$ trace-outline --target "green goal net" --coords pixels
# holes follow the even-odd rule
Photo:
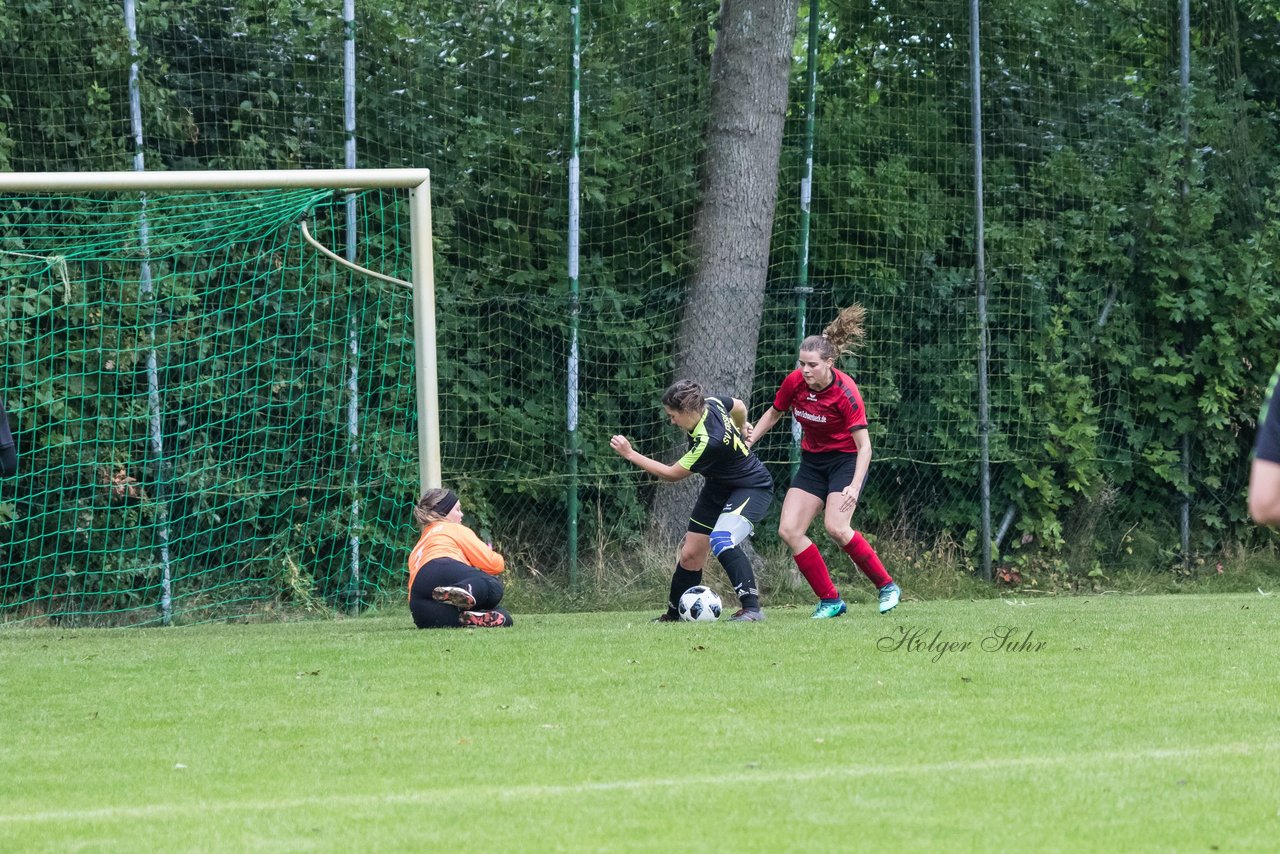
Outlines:
[[[82,624],[189,621],[277,608],[351,607],[401,576],[407,507],[419,485],[411,291],[330,261],[303,238],[302,222],[320,245],[343,249],[351,208],[361,233],[355,263],[406,280],[411,275],[405,190],[364,191],[349,199],[328,189],[206,193],[5,194],[0,205],[0,322],[4,324],[5,399],[18,444],[19,472],[3,484],[0,511],[6,553],[0,598],[5,620],[37,618]]]

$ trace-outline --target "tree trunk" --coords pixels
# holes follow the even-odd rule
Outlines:
[[[676,377],[698,380],[711,394],[732,395],[749,402],[767,278],[770,244],[778,184],[779,162],[799,0],[721,0],[717,39],[710,72],[711,103],[702,194],[694,225],[695,273],[685,301],[675,356]],[[679,536],[687,526],[689,509],[702,481],[697,476],[657,491],[652,519],[655,530],[670,538]]]

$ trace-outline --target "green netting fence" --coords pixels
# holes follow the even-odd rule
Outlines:
[[[1166,3],[982,2],[976,57],[971,47],[973,5],[919,0],[896,5],[801,2],[771,262],[752,388],[731,390],[760,411],[793,361],[795,341],[855,299],[869,307],[870,345],[841,366],[857,378],[871,413],[875,461],[857,523],[904,572],[981,571],[985,504],[996,575],[1084,577],[1128,567],[1194,573],[1198,561],[1270,541],[1244,517],[1245,463],[1262,386],[1276,360],[1277,138],[1280,25],[1264,3],[1192,2],[1184,56],[1178,8]],[[507,552],[515,576],[566,587],[629,572],[634,551],[671,545],[648,525],[655,486],[608,451],[608,436],[624,431],[648,454],[673,453],[681,441],[660,415],[691,275],[716,2],[356,2],[349,22],[339,0],[215,4],[193,0],[19,5],[0,22],[0,170],[21,171],[420,167],[432,169],[443,477],[468,503],[468,519]],[[372,269],[408,278],[404,200],[386,191],[357,196],[291,192],[189,196],[6,197],[0,201],[0,298],[6,360],[0,386],[16,430],[21,472],[0,485],[0,619],[128,623],[351,608],[401,594],[418,468],[410,296],[323,260],[299,239],[297,219],[309,214],[320,242]],[[571,233],[569,167],[573,155],[575,11],[580,40],[581,231]],[[777,429],[759,449],[781,484],[788,478],[792,441]],[[570,300],[570,247],[577,247],[579,300]],[[570,378],[575,376],[576,436],[568,436]],[[980,100],[984,144],[975,146],[972,117]],[[812,52],[815,114],[806,121]]]

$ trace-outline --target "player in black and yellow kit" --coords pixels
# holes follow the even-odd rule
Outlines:
[[[678,620],[676,606],[684,590],[702,583],[702,574],[709,552],[717,557],[734,587],[742,608],[730,618],[735,621],[760,621],[764,619],[753,569],[741,546],[767,511],[773,499],[773,481],[766,468],[746,446],[742,433],[747,411],[743,401],[729,397],[706,397],[699,383],[682,379],[668,388],[661,401],[671,423],[689,433],[689,451],[674,464],[663,464],[634,450],[626,436],[613,435],[610,445],[619,455],[653,475],[673,483],[698,472],[706,481],[693,507],[672,580],[667,610],[657,621]]]

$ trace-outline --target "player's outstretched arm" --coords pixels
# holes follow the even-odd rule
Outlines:
[[[609,442],[612,449],[625,459],[649,473],[665,481],[673,482],[682,480],[691,474],[690,470],[677,465],[668,465],[641,454],[632,447],[628,439],[621,435],[614,435]]]
[[[749,448],[754,446],[777,422],[781,417],[782,413],[771,405],[760,417],[754,425],[746,424],[742,430],[747,440],[746,443]]]
[[[841,491],[844,499],[840,507],[841,512],[851,511],[856,508],[861,491],[865,481],[872,455],[871,443],[868,429],[862,428],[853,432],[853,438],[857,448],[857,452],[854,475],[850,484]]]
[[[1280,526],[1280,395],[1275,392],[1280,379],[1280,368],[1277,368],[1264,397],[1263,409],[1259,416],[1258,428],[1250,471],[1250,480],[1248,488],[1248,513],[1257,524]]]
[[[1266,460],[1255,458],[1251,466],[1248,494],[1248,509],[1250,517],[1260,525],[1280,526],[1280,464]]]

